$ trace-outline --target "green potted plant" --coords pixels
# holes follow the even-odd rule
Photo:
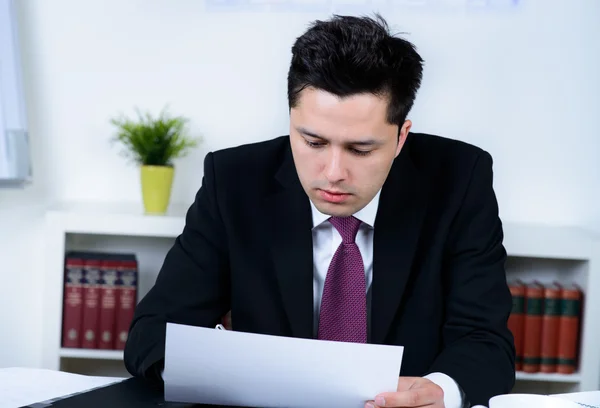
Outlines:
[[[168,115],[165,108],[156,119],[149,113],[143,114],[136,108],[138,116],[137,120],[130,119],[122,115],[120,117],[111,119],[111,123],[118,129],[112,141],[122,144],[124,148],[122,154],[141,167],[141,185],[144,208],[147,214],[164,214],[167,210],[169,204],[174,173],[174,159],[184,157],[190,150],[198,144],[198,139],[188,137],[186,126],[188,122],[187,118],[179,116],[172,117]]]

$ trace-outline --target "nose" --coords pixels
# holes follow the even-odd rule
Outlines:
[[[331,184],[335,184],[345,179],[347,175],[346,169],[344,164],[343,155],[340,149],[330,149],[330,153],[326,163],[325,174],[326,177]]]

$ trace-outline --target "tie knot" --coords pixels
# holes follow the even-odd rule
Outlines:
[[[342,243],[354,243],[358,230],[362,222],[353,216],[349,217],[331,217],[329,220],[333,226],[337,229],[340,234],[342,238]]]

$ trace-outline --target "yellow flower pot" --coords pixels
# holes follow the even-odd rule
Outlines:
[[[169,204],[174,173],[174,168],[167,166],[159,166],[143,165],[141,168],[141,182],[143,201],[146,214],[162,214],[166,213]]]

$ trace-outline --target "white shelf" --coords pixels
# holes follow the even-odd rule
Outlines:
[[[579,383],[581,380],[581,375],[578,373],[570,374],[548,373],[534,373],[516,372],[516,380],[529,381],[534,381],[564,383]]]
[[[582,261],[589,260],[593,255],[593,245],[594,235],[582,229],[570,227],[552,226],[536,224],[527,224],[503,223],[504,237],[504,244],[509,256],[555,259],[582,260]]]
[[[123,360],[123,351],[119,350],[103,350],[87,349],[65,348],[61,348],[59,351],[59,356],[63,358],[91,359],[106,360],[117,360],[115,361]]]
[[[146,215],[141,205],[127,203],[123,204],[105,203],[94,204],[82,203],[70,203],[53,206],[47,213],[48,220],[57,224],[66,233],[96,234],[125,236],[176,237],[182,232],[185,222],[185,217],[188,207],[183,205],[171,204],[166,215]]]

